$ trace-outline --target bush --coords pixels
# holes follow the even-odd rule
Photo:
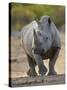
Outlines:
[[[50,18],[52,18],[54,22],[57,26],[58,27],[62,26],[65,22],[65,10],[64,12],[65,8],[64,6],[58,6],[48,5],[34,4],[26,4],[12,3],[11,6],[11,25],[14,29],[15,30],[21,30],[22,27],[30,22],[35,19],[40,19],[40,17],[44,15],[48,15],[52,17]]]

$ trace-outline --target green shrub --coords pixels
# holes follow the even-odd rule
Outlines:
[[[15,28],[14,30],[21,30],[22,27],[30,22],[35,19],[40,19],[40,17],[44,15],[48,15],[52,17],[50,18],[52,18],[54,22],[57,26],[58,27],[62,26],[65,22],[65,10],[64,12],[65,8],[64,6],[58,6],[48,5],[34,4],[26,4],[12,3],[11,6],[11,26]]]

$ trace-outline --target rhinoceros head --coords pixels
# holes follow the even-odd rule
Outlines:
[[[42,31],[38,31],[36,32],[35,28],[33,32],[34,34],[34,47],[35,53],[38,53],[36,54],[41,53],[39,54],[44,53],[46,53],[49,49],[51,46],[51,37],[49,36],[50,35]]]
[[[51,27],[52,22],[49,16],[42,16],[38,24],[38,30],[34,29],[33,31],[34,39],[34,48],[37,53],[47,52],[51,47],[53,40],[52,38]]]

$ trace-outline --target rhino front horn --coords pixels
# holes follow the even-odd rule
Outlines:
[[[34,42],[37,43],[38,40],[37,35],[35,29],[33,31],[34,38]]]
[[[37,38],[36,32],[34,28],[33,33],[35,38],[36,37]]]
[[[49,26],[51,24],[51,20],[49,16],[48,20]]]

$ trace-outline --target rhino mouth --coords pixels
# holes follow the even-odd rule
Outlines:
[[[45,54],[45,53],[44,49],[42,49],[36,48],[38,49],[34,49],[34,53],[37,54],[41,54],[39,55],[43,54],[41,55]]]

